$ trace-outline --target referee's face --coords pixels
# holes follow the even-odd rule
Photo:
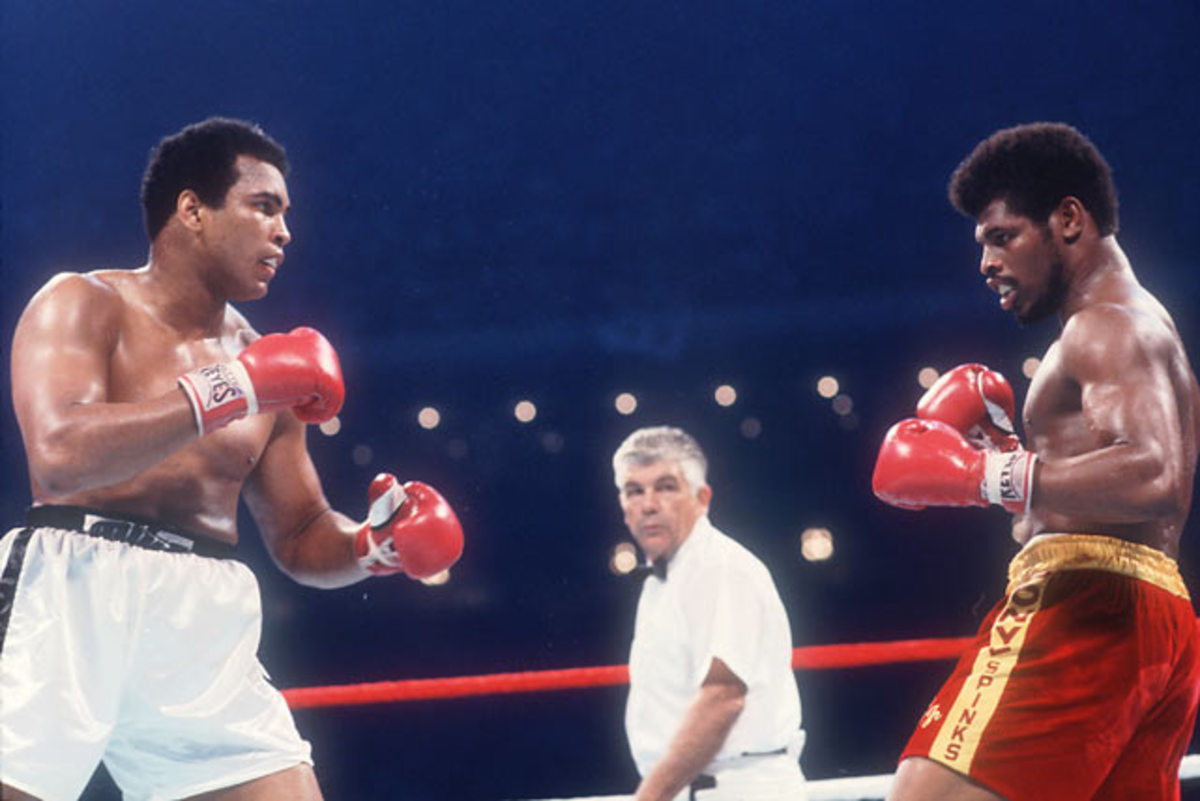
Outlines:
[[[706,485],[696,489],[688,483],[678,462],[674,461],[662,461],[643,466],[630,467],[625,474],[619,494],[625,522],[630,532],[649,560],[670,559],[690,534],[697,520],[706,512],[712,492]]]

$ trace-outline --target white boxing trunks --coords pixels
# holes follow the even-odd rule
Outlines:
[[[0,541],[0,781],[48,801],[77,800],[101,759],[129,801],[166,801],[244,782],[311,761],[310,747],[298,734],[283,696],[269,682],[257,658],[261,624],[260,595],[254,574],[239,560],[171,551],[191,548],[186,535],[73,510],[79,523],[33,526],[9,531]]]

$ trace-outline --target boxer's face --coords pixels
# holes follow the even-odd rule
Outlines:
[[[980,268],[989,288],[999,295],[1001,309],[1012,312],[1021,323],[1034,321],[1057,311],[1065,298],[1066,284],[1064,263],[1049,228],[1011,210],[1001,198],[988,205],[978,218],[975,237],[983,249]]]
[[[268,286],[284,259],[283,248],[291,239],[284,218],[290,203],[284,178],[276,166],[242,154],[236,161],[239,178],[227,192],[224,205],[220,208],[204,207],[205,219],[204,240],[215,269],[215,278],[219,281],[226,296],[232,300],[244,300],[262,297],[267,293]]]
[[[697,489],[689,485],[678,462],[674,461],[660,461],[649,465],[628,467],[623,477],[619,494],[625,522],[635,540],[651,561],[672,557],[688,536],[697,520],[706,512],[711,495],[711,488],[704,486]]]

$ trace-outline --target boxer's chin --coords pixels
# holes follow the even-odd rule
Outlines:
[[[1038,322],[1056,314],[1063,308],[1066,300],[1068,288],[1064,263],[1060,260],[1054,260],[1048,269],[1048,274],[1046,286],[1037,298],[1025,309],[1014,308],[1014,316],[1018,323],[1023,326]]]
[[[265,281],[257,281],[245,287],[239,292],[237,297],[229,297],[232,302],[244,302],[262,299],[268,295],[269,291],[269,282]]]

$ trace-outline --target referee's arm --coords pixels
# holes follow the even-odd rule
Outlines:
[[[634,801],[669,801],[692,782],[717,754],[745,705],[746,686],[723,661],[714,657],[709,671],[663,757],[639,785]]]

